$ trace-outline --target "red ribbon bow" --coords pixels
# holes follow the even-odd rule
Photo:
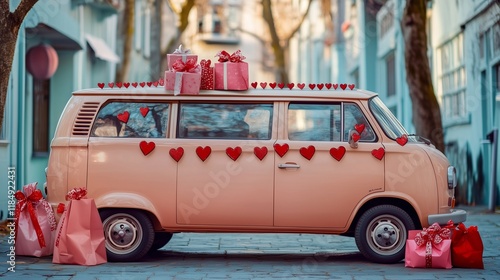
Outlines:
[[[211,62],[211,61],[209,58],[208,60],[202,59],[200,62],[200,64],[203,69],[210,68]]]
[[[186,62],[183,62],[182,59],[177,59],[172,65],[173,70],[176,72],[181,72],[198,73],[201,71],[200,66],[199,64],[196,64],[196,60],[192,58],[186,60]]]
[[[451,232],[449,228],[441,228],[436,222],[427,228],[424,228],[421,232],[416,234],[414,240],[417,246],[426,245],[426,257],[425,255],[426,263],[426,267],[432,267],[432,247],[441,243],[445,239],[449,239],[451,235]]]
[[[33,190],[31,187],[36,187],[36,183],[27,186],[26,191],[26,196],[23,192],[19,191],[15,192],[15,197],[17,201],[15,209],[15,217],[16,221],[18,221],[21,213],[26,207],[27,209],[32,223],[35,229],[40,247],[42,248],[46,247],[43,233],[37,218],[37,213],[36,215],[35,208],[36,204],[42,200],[43,196],[40,190],[38,189]],[[17,232],[19,222],[15,223],[15,232]],[[28,194],[30,190],[32,193]]]
[[[87,190],[83,188],[75,188],[68,192],[68,193],[66,196],[66,200],[79,200],[85,197],[87,193]]]
[[[235,63],[242,62],[242,61],[247,58],[241,54],[241,50],[239,50],[230,55],[229,53],[223,50],[223,51],[220,52],[216,54],[216,58],[218,56],[219,57],[218,62],[233,62]]]

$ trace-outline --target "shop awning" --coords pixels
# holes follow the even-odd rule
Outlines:
[[[92,36],[92,35],[87,34],[86,33],[85,38],[87,42],[94,52],[96,57],[102,60],[106,60],[107,61],[116,63],[120,62],[120,59],[116,53],[109,47],[105,41],[97,37]]]

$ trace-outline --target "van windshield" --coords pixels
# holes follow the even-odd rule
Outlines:
[[[369,107],[378,122],[386,135],[390,138],[394,140],[398,137],[402,136],[404,134],[408,135],[408,133],[399,121],[386,106],[380,99],[378,96],[371,98],[369,102]],[[415,141],[412,136],[408,141]]]

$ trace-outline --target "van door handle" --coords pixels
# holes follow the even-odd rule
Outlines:
[[[279,165],[278,163],[278,168],[282,169],[291,168],[300,168],[300,165],[293,163],[280,163]]]

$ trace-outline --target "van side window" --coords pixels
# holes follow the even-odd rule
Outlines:
[[[273,104],[249,104],[227,103],[223,104],[219,103],[181,103],[179,109],[177,137],[191,139],[260,139],[258,140],[270,139],[271,136]]]
[[[341,108],[340,104],[308,104],[290,103],[288,110],[288,136],[290,140],[301,141],[340,141],[341,137]]]
[[[111,102],[101,108],[94,122],[91,132],[91,137],[127,137],[150,138],[162,138],[166,137],[167,126],[168,122],[169,107],[169,103],[146,103],[124,102]]]
[[[373,142],[377,140],[377,138],[373,130],[360,108],[356,104],[352,103],[344,103],[344,141],[347,142],[348,140],[349,133],[351,130],[355,130],[356,125],[364,125],[365,127],[360,135],[360,141],[369,142]]]

